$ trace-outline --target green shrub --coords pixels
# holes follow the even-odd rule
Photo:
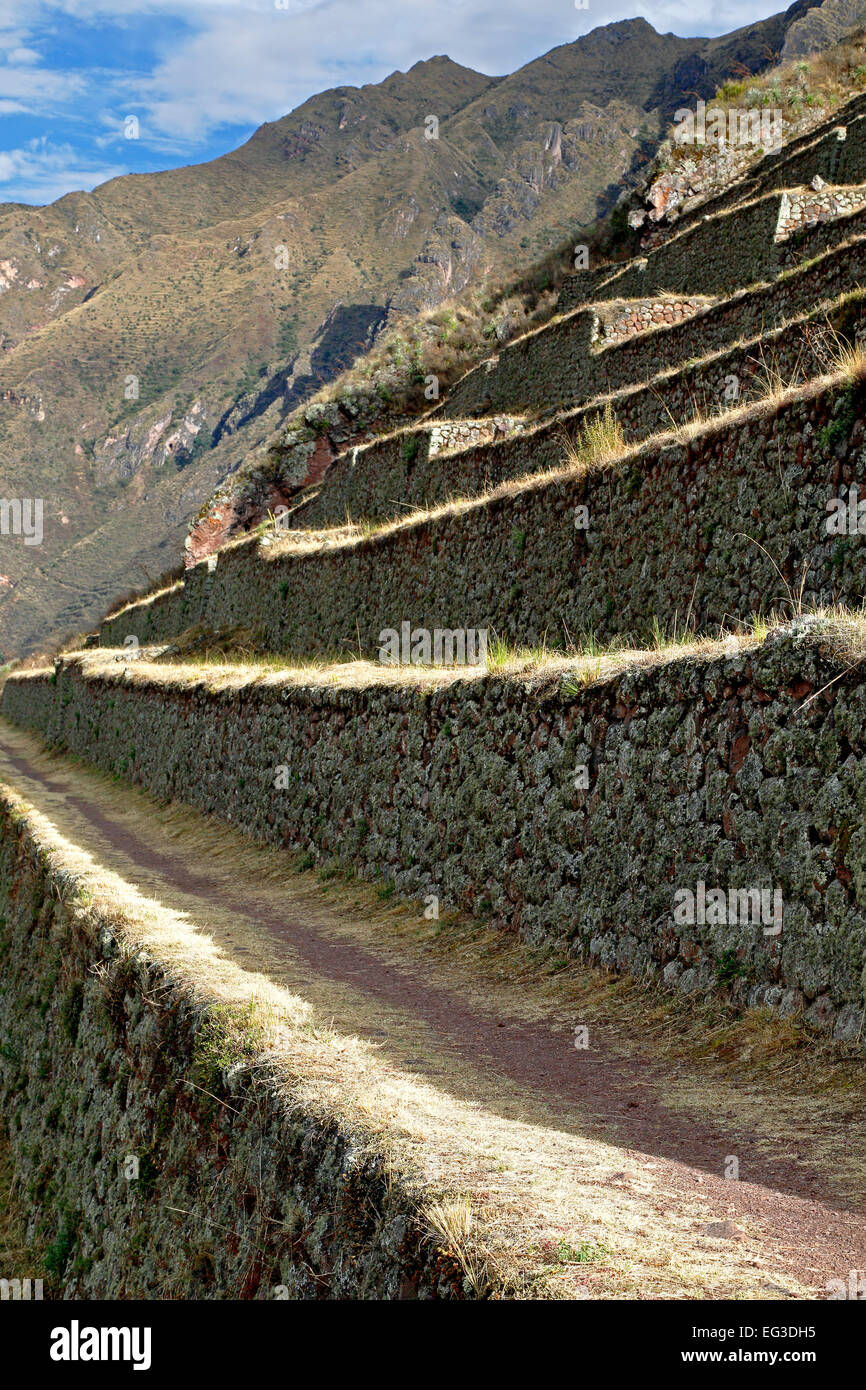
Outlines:
[[[721,986],[727,986],[731,984],[738,978],[742,978],[748,975],[747,967],[739,958],[735,949],[730,949],[721,953],[716,962],[716,981]]]

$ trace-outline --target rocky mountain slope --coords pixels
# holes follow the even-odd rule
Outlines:
[[[0,496],[44,498],[44,540],[29,548],[17,536],[0,537],[0,646],[10,654],[33,649],[58,631],[89,626],[113,596],[179,561],[189,519],[244,459],[269,441],[290,412],[367,349],[386,322],[415,315],[472,286],[523,268],[607,209],[651,156],[670,113],[689,93],[709,96],[730,71],[759,71],[780,50],[789,26],[811,7],[801,0],[785,13],[714,41],[656,34],[643,19],[604,26],[502,78],[488,78],[439,56],[374,86],[328,91],[260,130],[242,148],[208,164],[151,175],[128,176],[41,209],[13,205],[0,209]]]
[[[862,0],[824,0],[823,4],[811,8],[793,22],[787,31],[781,52],[782,62],[806,57],[841,41],[866,21],[866,3]]]

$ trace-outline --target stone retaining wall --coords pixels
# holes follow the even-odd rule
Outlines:
[[[800,184],[810,184],[816,174],[829,183],[859,183],[866,177],[866,96],[860,95],[841,107],[818,128],[785,145],[781,150],[768,153],[760,162],[753,177],[734,184],[724,192],[687,208],[674,220],[671,227],[679,229],[755,196],[780,188],[790,188]]]
[[[664,291],[675,294],[719,294],[740,288],[744,285],[772,278],[777,271],[779,251],[774,239],[784,195],[774,192],[697,223],[676,235],[642,259],[634,261],[607,283],[599,297],[631,298]]]
[[[254,836],[353,866],[362,876],[392,881],[401,894],[468,911],[537,943],[557,943],[576,958],[664,980],[684,992],[726,991],[741,1003],[771,1005],[853,1042],[862,1024],[866,926],[866,746],[863,667],[836,655],[833,634],[786,631],[749,650],[632,665],[590,685],[485,677],[426,688],[386,685],[350,688],[282,683],[276,675],[223,689],[150,671],[104,674],[81,658],[67,659],[55,674],[21,675],[6,682],[3,713],[111,773],[133,779],[161,797],[184,800]],[[737,894],[750,888],[770,895],[760,921],[746,914]],[[709,891],[721,892],[725,920],[697,905]],[[279,766],[289,767],[288,786],[275,775]],[[690,923],[687,893],[695,894]]]
[[[689,621],[707,632],[785,603],[807,569],[803,595],[806,605],[841,601],[858,607],[866,590],[864,536],[828,534],[827,500],[865,483],[863,397],[863,389],[810,390],[779,409],[758,408],[681,444],[653,442],[604,469],[529,482],[519,488],[363,539],[302,554],[262,552],[253,541],[223,551],[213,574],[203,564],[188,572],[185,586],[126,610],[102,625],[101,644],[120,648],[129,634],[143,642],[168,640],[192,626],[247,629],[263,649],[305,658],[353,653],[377,658],[383,629],[399,628],[403,620],[425,629],[488,629],[515,644],[560,646],[586,630],[605,638],[648,637],[653,617],[666,628]],[[521,434],[498,445],[519,473],[526,473],[534,436]],[[786,576],[783,583],[765,550]]]
[[[288,518],[288,529],[342,526],[346,521],[374,517],[383,518],[405,514],[407,506],[423,506],[427,499],[427,480],[431,473],[450,472],[444,461],[453,451],[485,445],[517,433],[523,428],[523,421],[513,416],[496,415],[475,421],[440,419],[352,450],[339,458],[331,467],[318,493],[292,511]]]
[[[668,299],[639,301],[635,303],[614,303],[609,306],[599,307],[596,312],[596,328],[592,335],[593,343],[602,338],[606,341],[618,340],[631,337],[650,328],[679,322],[708,307],[706,297],[682,300]]]
[[[406,506],[421,508],[437,505],[456,495],[473,497],[505,481],[562,466],[564,435],[578,440],[582,429],[597,417],[603,407],[598,403],[567,412],[526,432],[525,439],[515,447],[506,433],[486,444],[471,446],[449,455],[428,455],[425,430],[415,432],[423,441],[412,459],[392,441],[369,447],[337,461],[315,497],[294,509],[289,520],[292,530],[343,525],[348,514],[355,521],[381,522],[405,516]],[[698,410],[705,418],[729,408],[733,402],[743,403],[766,396],[771,371],[787,382],[822,375],[833,340],[826,321],[835,306],[828,304],[813,315],[676,371],[654,383],[624,389],[611,399],[611,409],[626,442],[632,445],[692,419]]]
[[[851,245],[825,252],[815,263],[800,266],[759,290],[743,290],[684,321],[593,350],[592,344],[595,310],[580,310],[506,346],[497,357],[469,371],[451,390],[439,413],[448,417],[479,416],[508,409],[550,411],[580,404],[596,395],[650,380],[660,371],[702,358],[739,339],[748,339],[798,314],[809,313],[816,304],[853,289],[866,277],[866,212],[852,216],[851,229],[861,237]],[[801,254],[805,257],[812,249],[813,232],[805,234]]]
[[[856,195],[862,185],[844,189],[845,205],[836,198],[838,209],[830,215],[830,199],[814,224],[805,218],[780,240],[776,235],[790,212],[791,192],[772,193],[744,206],[737,205],[675,230],[661,246],[604,274],[602,267],[570,276],[561,289],[556,310],[562,315],[592,300],[640,298],[660,291],[692,295],[720,295],[757,282],[774,279],[781,270],[819,251],[833,248],[862,229],[862,203]],[[796,235],[800,225],[817,234],[808,252]],[[808,201],[809,206],[817,200],[814,193]]]
[[[116,913],[109,916],[87,907],[88,895],[54,860],[51,842],[34,830],[14,802],[0,797],[0,1099],[19,1183],[26,1193],[34,1240],[46,1242],[60,1297],[110,1299],[390,1298],[464,1296],[463,1272],[429,1240],[404,1183],[361,1131],[341,1122],[257,1051],[254,1030],[247,1059],[235,1034],[236,1060],[225,1068],[211,1060],[223,1016],[173,956],[169,966],[139,947]],[[71,690],[64,675],[57,686],[40,681],[12,692],[9,704],[18,708],[39,691],[41,714],[64,699],[73,719]],[[82,727],[93,729],[93,710]]]
[[[847,102],[815,127],[792,139],[786,138],[783,148],[764,154],[748,177],[738,178],[735,170],[733,180],[720,191],[705,197],[702,191],[691,197],[688,193],[689,179],[680,179],[678,165],[668,170],[655,182],[663,185],[662,198],[671,208],[671,215],[643,240],[654,248],[672,235],[701,220],[774,190],[794,187],[799,183],[811,183],[816,174],[827,182],[845,182],[849,173],[854,183],[864,176],[864,140],[866,133],[862,120],[866,107],[866,97],[860,95]],[[648,201],[657,205],[659,200],[648,196]]]
[[[835,220],[840,217],[847,217],[866,206],[866,189],[832,189],[822,186],[820,190],[811,189],[783,194],[776,236],[777,243],[785,240],[793,233],[805,227],[811,228],[821,223]]]

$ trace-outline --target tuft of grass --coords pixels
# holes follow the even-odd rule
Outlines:
[[[449,1245],[455,1248],[467,1240],[472,1230],[471,1200],[467,1195],[457,1198],[431,1203],[426,1209],[426,1217],[433,1233]]]
[[[834,373],[838,373],[851,385],[866,379],[866,345],[861,341],[848,342],[830,325],[829,340],[829,349],[830,368]]]
[[[612,404],[608,400],[602,411],[582,423],[574,435],[564,434],[564,454],[567,467],[586,471],[602,467],[623,455],[627,447],[622,427],[614,414]]]
[[[599,657],[594,663],[590,662],[581,669],[568,672],[563,678],[560,688],[563,695],[573,697],[581,695],[588,687],[601,677],[601,658]]]
[[[506,640],[495,635],[488,642],[486,658],[486,668],[489,673],[500,671],[517,664],[523,667],[545,665],[551,658],[552,653],[548,646],[546,636],[541,644],[533,646],[514,646]]]
[[[675,614],[669,630],[662,625],[655,614],[650,622],[651,641],[650,645],[653,649],[660,652],[670,647],[693,646],[701,640],[687,618],[681,625],[676,614]]]
[[[433,1238],[441,1241],[444,1247],[456,1256],[465,1277],[476,1296],[482,1296],[488,1281],[487,1266],[480,1254],[470,1244],[473,1228],[471,1201],[468,1195],[434,1202],[427,1205],[424,1212]]]
[[[737,537],[750,541],[765,555],[772,565],[784,588],[784,595],[780,596],[780,601],[789,605],[792,615],[796,617],[804,616],[804,603],[803,598],[811,564],[808,560],[804,561],[800,579],[799,586],[792,584],[785,576],[780,566],[770,552],[760,542],[744,533],[735,533]]]
[[[495,634],[488,641],[486,656],[486,667],[489,672],[500,671],[515,659],[515,651],[506,640]]]
[[[757,367],[756,383],[759,396],[768,401],[780,402],[784,395],[802,382],[803,376],[802,370],[803,350],[799,353],[793,367],[787,372],[782,371],[776,352],[771,352],[768,360],[763,343],[758,344],[758,357],[747,359],[755,362]]]
[[[206,1088],[214,1090],[221,1084],[223,1074],[233,1066],[243,1061],[250,1062],[263,1051],[270,1035],[270,1019],[260,1000],[252,996],[242,1003],[217,1002],[212,1004],[204,1015],[195,1038],[193,1068],[197,1081]]]

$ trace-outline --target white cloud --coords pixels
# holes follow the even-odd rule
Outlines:
[[[14,184],[14,200],[42,204],[52,201],[74,188],[90,190],[98,184],[125,172],[123,167],[111,165],[98,166],[82,158],[80,153],[68,145],[51,145],[44,139],[31,141],[26,147],[0,152],[0,198],[9,197],[5,185]]]

